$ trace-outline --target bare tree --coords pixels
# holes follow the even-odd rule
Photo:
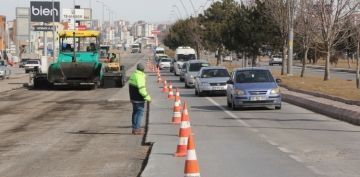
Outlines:
[[[288,1],[290,0],[266,0],[265,3],[267,10],[265,13],[267,13],[267,15],[271,16],[278,27],[279,31],[282,41],[280,42],[282,46],[282,50],[283,62],[281,70],[281,75],[284,75],[285,71],[285,67],[287,59],[287,55],[286,55],[288,47],[287,45],[288,41],[289,20]]]
[[[357,9],[359,9],[353,17],[354,17],[353,24],[353,28],[355,32],[355,37],[357,46],[356,47],[356,56],[357,60],[356,65],[356,86],[359,90],[360,88],[360,8]]]
[[[309,50],[312,46],[314,42],[313,40],[314,38],[314,30],[315,26],[314,24],[315,22],[313,16],[314,16],[313,5],[313,0],[300,0],[297,11],[297,13],[295,25],[295,32],[297,35],[301,43],[304,56],[302,59],[302,62],[301,77],[304,77],[305,72],[306,68],[306,63],[308,59],[308,52]]]
[[[335,46],[343,40],[348,39],[349,35],[348,31],[350,27],[345,25],[349,17],[352,16],[359,4],[358,0],[316,0],[315,3],[314,8],[317,12],[315,18],[319,23],[319,38],[323,44],[323,49],[326,53],[326,57],[324,77],[325,81],[330,79],[330,62],[331,52],[334,46]]]

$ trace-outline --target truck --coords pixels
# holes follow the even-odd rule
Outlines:
[[[66,85],[78,87],[85,86],[93,89],[100,85],[101,80],[103,77],[104,64],[100,62],[99,50],[100,32],[92,30],[76,31],[78,30],[67,30],[59,32],[59,53],[54,61],[49,66],[46,55],[41,58],[41,68],[31,76],[34,88],[57,86]]]

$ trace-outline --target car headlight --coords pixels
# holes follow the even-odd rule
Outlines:
[[[235,89],[234,91],[235,95],[240,95],[238,96],[245,95],[245,91],[240,89]]]
[[[189,78],[194,79],[194,76],[192,75],[189,76],[191,77]]]
[[[280,88],[278,87],[273,89],[272,89],[270,93],[273,94],[279,94],[280,92]]]

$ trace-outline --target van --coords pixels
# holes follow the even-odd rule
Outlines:
[[[165,54],[165,49],[161,47],[157,47],[155,50],[155,55],[164,54]]]
[[[181,70],[184,63],[191,60],[196,60],[197,58],[195,50],[190,47],[178,47],[175,52],[173,67],[173,71],[175,76],[181,75],[180,74]]]

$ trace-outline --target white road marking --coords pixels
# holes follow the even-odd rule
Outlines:
[[[271,140],[267,140],[268,143],[274,146],[278,146],[279,145]]]
[[[324,174],[313,166],[307,166],[307,168],[308,168],[315,173],[321,175],[322,175]]]
[[[304,163],[302,162],[304,162],[300,157],[293,155],[289,155],[290,157],[291,158],[297,161],[298,162]]]
[[[289,154],[292,153],[291,151],[284,147],[279,147],[277,148],[281,151]]]
[[[237,119],[239,118],[234,114],[228,110],[227,110],[222,106],[211,98],[210,97],[206,97],[209,101],[222,110],[231,117],[238,121],[240,123],[245,127],[246,127],[250,128],[251,126],[242,120],[241,119]]]
[[[251,128],[250,130],[256,133],[259,133],[259,130],[256,129],[251,127],[251,125],[250,125],[237,117],[237,116],[228,110],[211,98],[210,97],[206,97],[209,101],[222,110],[228,115],[233,118],[240,123],[245,127]],[[305,162],[300,158],[297,156],[293,155],[293,152],[288,149],[284,147],[280,147],[279,144],[276,143],[271,140],[264,134],[259,134],[259,136],[263,138],[270,144],[277,147],[280,151],[285,153],[289,155],[289,157],[298,162],[303,163]],[[321,172],[314,167],[312,166],[306,166],[315,173],[317,174],[321,174]]]

